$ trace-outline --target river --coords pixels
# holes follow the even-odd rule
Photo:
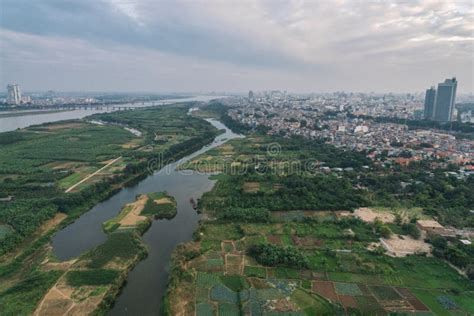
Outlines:
[[[195,172],[175,170],[177,165],[194,157],[231,139],[243,136],[232,133],[228,128],[218,121],[209,119],[209,122],[218,129],[225,129],[225,133],[216,137],[213,143],[176,162],[169,164],[132,187],[124,188],[118,193],[109,199],[98,204],[70,225],[66,227],[54,236],[52,242],[54,254],[61,260],[66,260],[77,256],[104,242],[108,236],[102,231],[102,222],[117,215],[124,204],[134,201],[137,194],[161,191],[166,191],[176,199],[178,211],[176,217],[170,220],[164,220],[154,221],[150,228],[142,237],[149,250],[148,257],[139,263],[128,275],[127,282],[109,315],[158,315],[166,289],[171,253],[178,244],[192,239],[192,234],[196,229],[200,217],[192,207],[190,203],[190,198],[199,199],[203,193],[212,189],[215,181],[209,179],[209,175]]]
[[[18,116],[12,116],[2,117],[0,114],[0,132],[12,131],[20,128],[24,128],[29,126],[58,121],[83,118],[93,114],[107,112],[112,110],[113,105],[111,105],[108,111],[106,106],[101,110],[79,110],[63,111],[59,112],[55,111],[42,113],[25,114],[28,112],[22,111],[3,112],[6,114],[18,114]],[[213,99],[222,98],[222,96],[192,96],[194,97],[158,100],[157,101],[141,103],[142,102],[115,105],[121,107],[143,107],[155,105],[156,106],[175,103],[197,101],[209,101]]]

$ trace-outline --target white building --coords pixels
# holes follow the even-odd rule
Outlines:
[[[12,104],[18,105],[20,104],[22,100],[21,96],[21,92],[18,84],[11,84],[7,85],[8,96],[7,99],[7,103]]]

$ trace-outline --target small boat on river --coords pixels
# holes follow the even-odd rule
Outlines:
[[[197,209],[197,205],[194,199],[192,198],[190,198],[190,202],[194,210],[195,209],[196,210]]]

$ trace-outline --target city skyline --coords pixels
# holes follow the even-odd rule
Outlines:
[[[154,92],[217,91],[242,92],[280,89],[295,92],[327,92],[336,91],[371,92],[405,92],[422,91],[437,78],[457,77],[460,83],[458,93],[473,93],[474,10],[471,1],[444,2],[440,1],[401,2],[393,1],[379,3],[364,1],[355,3],[326,1],[316,3],[252,1],[226,3],[210,1],[195,3],[112,0],[75,2],[49,0],[37,2],[2,0],[0,4],[2,13],[0,28],[0,39],[2,43],[0,86],[16,81],[27,91],[125,91]]]

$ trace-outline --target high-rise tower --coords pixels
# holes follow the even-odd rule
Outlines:
[[[424,118],[427,119],[431,119],[433,118],[434,108],[436,96],[436,90],[434,86],[429,89],[426,90],[425,100],[424,107]]]
[[[452,120],[452,116],[455,102],[456,91],[457,87],[457,81],[455,77],[451,79],[446,79],[443,83],[439,83],[437,91],[435,100],[434,115],[434,120],[442,122],[447,122]]]
[[[7,85],[8,96],[7,101],[9,104],[13,104],[17,105],[21,103],[22,98],[21,97],[21,92],[18,84],[11,84]]]

